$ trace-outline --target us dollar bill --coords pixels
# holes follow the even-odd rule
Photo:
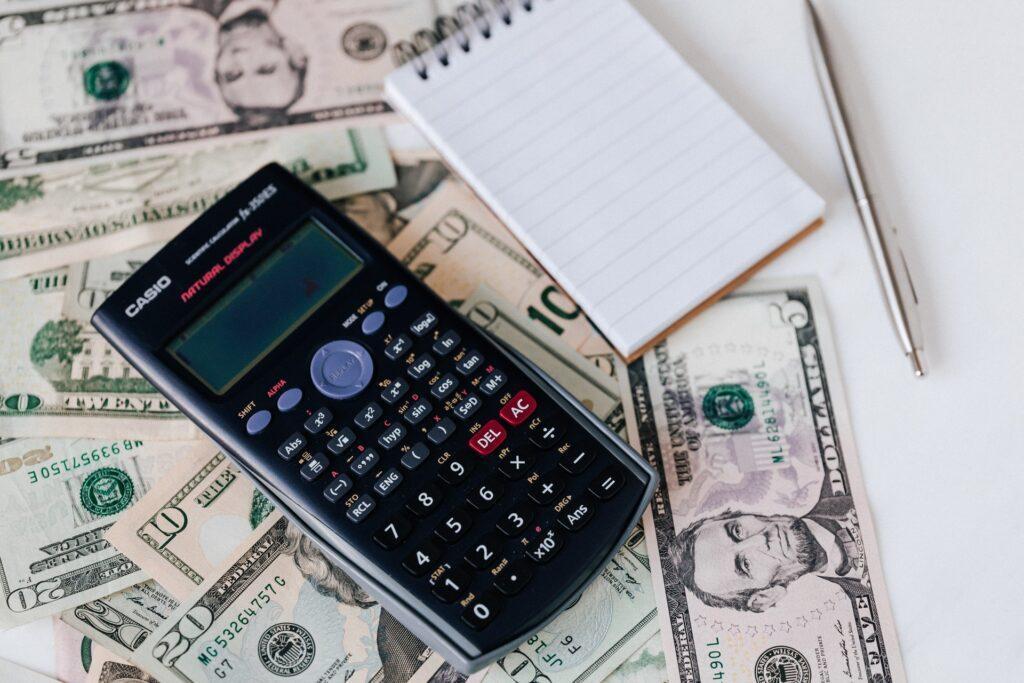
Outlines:
[[[661,628],[669,673],[676,681],[750,680],[759,683],[779,681],[903,681],[904,674],[873,527],[855,449],[825,307],[815,282],[764,283],[743,289],[716,304],[643,355],[621,374],[630,440],[661,476],[645,525],[659,597]]]
[[[429,659],[431,651],[372,599],[342,571],[331,565],[309,539],[275,511],[179,608],[148,641],[134,660],[163,683],[219,679],[226,682],[315,681],[406,681]]]
[[[560,384],[615,431],[624,434],[624,423],[622,403],[617,382],[570,348],[556,334],[545,327],[534,323],[527,315],[518,310],[495,290],[483,283],[461,304],[460,311],[469,319],[530,359],[551,376],[556,378]]]
[[[199,432],[168,400],[161,395],[86,322],[65,317],[63,313],[69,275],[67,267],[55,270],[0,282],[0,298],[4,303],[4,324],[0,326],[0,434],[16,437],[103,437],[113,433],[132,433],[140,439],[193,439]]]
[[[435,10],[430,0],[395,0],[385,3],[353,3],[348,0],[176,0],[161,3],[0,5],[0,100],[19,104],[0,110],[0,176],[75,160],[146,152],[171,146],[306,124],[350,120],[391,112],[382,97],[382,79],[395,66],[390,46],[433,22]]]
[[[141,668],[122,657],[110,652],[104,652],[100,650],[94,659],[86,678],[86,683],[160,683],[159,681]]]
[[[27,173],[0,181],[0,279],[41,271],[158,241],[167,241],[257,168],[274,160],[284,165],[318,191],[333,200],[392,187],[396,179],[382,131],[376,128],[346,129],[333,125],[303,128],[253,139],[219,141],[211,145],[143,158],[76,165]]]
[[[147,496],[129,509],[107,533],[107,540],[128,556],[177,600],[184,600],[246,539],[253,529],[272,509],[272,505],[219,449],[210,442],[200,441],[190,447]]]
[[[177,442],[144,442],[135,438],[82,439],[15,439],[0,445],[0,583],[0,629],[58,613],[82,603],[127,587],[144,579],[138,567],[105,540],[104,534],[126,508],[144,496],[154,482],[169,469],[181,444]]]
[[[653,636],[605,679],[603,683],[668,683],[669,678],[660,632]]]
[[[490,683],[513,683],[521,681],[560,683],[604,680],[658,631],[657,612],[643,530],[638,527],[597,578],[584,592],[578,601],[541,630],[480,674],[475,674],[472,680]],[[443,664],[427,680],[434,683],[468,680],[448,664]]]
[[[178,606],[179,602],[169,595],[160,584],[150,580],[117,592],[85,602],[63,612],[59,617],[62,621],[118,657],[130,659],[133,654]]]
[[[54,669],[57,678],[63,683],[85,683],[89,668],[92,662],[94,649],[100,649],[92,643],[91,639],[64,622],[55,615],[52,619]]]
[[[437,293],[457,307],[481,284],[488,284],[528,316],[532,324],[547,328],[609,375],[614,373],[613,350],[595,330],[580,308],[564,293],[494,215],[462,184],[450,180],[434,194],[418,213],[387,246],[390,252]]]

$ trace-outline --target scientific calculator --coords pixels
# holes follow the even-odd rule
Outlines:
[[[510,651],[571,604],[604,567],[634,527],[656,484],[654,471],[599,420],[529,361],[483,332],[433,293],[365,232],[280,166],[269,164],[224,197],[143,265],[101,305],[92,320],[96,328],[159,390],[218,443],[276,505],[389,612],[458,669],[469,674]]]

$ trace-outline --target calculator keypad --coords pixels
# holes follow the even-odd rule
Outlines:
[[[346,403],[308,406],[301,401],[291,408],[291,435],[278,437],[277,462],[298,469],[299,477],[317,487],[321,502],[334,507],[336,523],[370,539],[375,553],[407,581],[422,585],[431,597],[471,629],[484,630],[511,604],[505,600],[543,587],[561,577],[538,579],[568,544],[580,543],[575,552],[586,552],[596,541],[583,542],[584,530],[623,486],[627,473],[586,436],[567,436],[567,422],[539,391],[489,360],[474,336],[442,324],[436,312],[421,310],[403,323],[397,314],[413,302],[404,297],[358,341],[366,346],[375,368],[371,383],[377,387]]]

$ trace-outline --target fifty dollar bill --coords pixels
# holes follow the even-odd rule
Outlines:
[[[904,675],[876,541],[854,445],[824,304],[814,283],[766,283],[745,288],[713,306],[621,371],[630,439],[660,475],[660,483],[645,520],[656,584],[660,584],[661,630],[670,676],[682,681],[903,681]]]

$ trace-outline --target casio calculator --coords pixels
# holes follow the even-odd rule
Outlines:
[[[454,311],[352,221],[278,165],[268,165],[224,197],[143,265],[95,311],[93,325],[152,383],[216,442],[278,507],[387,610],[458,669],[469,674],[510,651],[573,602],[619,548],[649,502],[655,483],[654,471],[599,420],[535,366]]]

